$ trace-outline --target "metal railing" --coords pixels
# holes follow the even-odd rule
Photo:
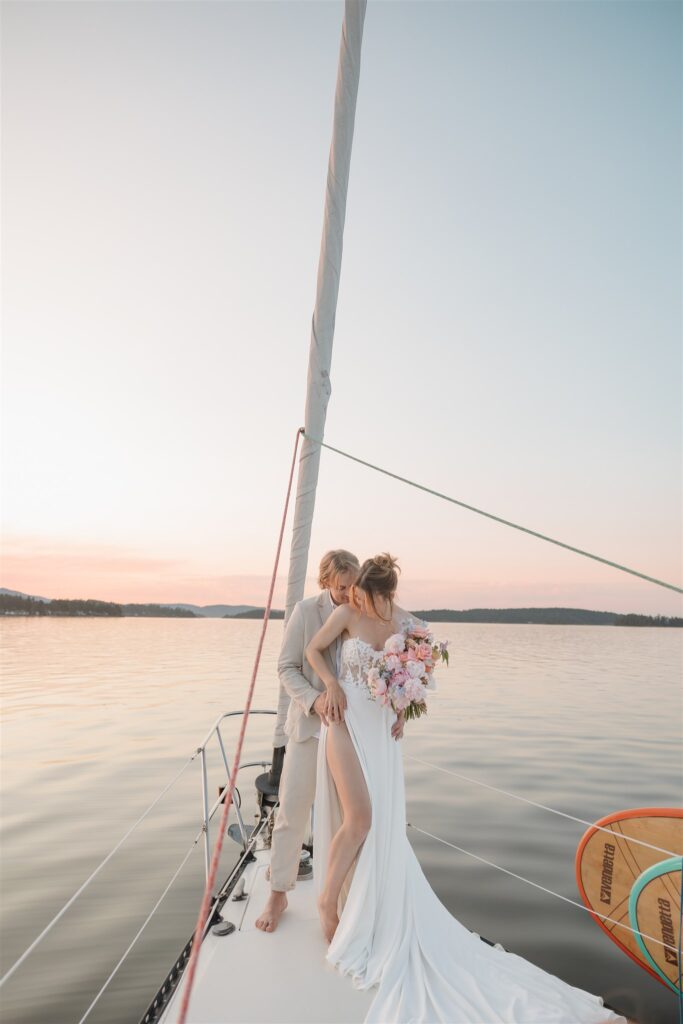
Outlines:
[[[213,804],[209,808],[208,779],[206,749],[214,735],[216,735],[229,786],[231,778],[230,770],[220,727],[222,722],[226,719],[243,715],[244,710],[224,713],[217,719],[196,751],[201,761],[202,791],[202,805],[203,809],[202,830],[204,834],[204,849],[205,873],[208,878],[211,855],[210,826],[211,820],[223,801],[225,795],[221,792]],[[242,818],[240,801],[233,801],[243,847],[245,850],[249,837]],[[250,767],[260,766],[264,769],[271,765],[271,760],[260,760],[240,763],[238,771]],[[250,709],[250,715],[276,715],[277,711],[269,709]]]
[[[209,808],[207,759],[206,754],[208,743],[216,735],[229,785],[230,771],[220,726],[225,719],[244,715],[244,710],[226,712],[218,718],[201,743],[177,773],[101,861],[76,891],[48,923],[0,980],[0,987],[5,984],[54,927],[126,841],[182,776],[191,763],[199,757],[201,761],[202,795],[202,805],[203,813],[201,829],[181,865],[186,862],[200,835],[204,835],[205,870],[208,876],[210,857],[210,821],[223,800],[223,792]],[[241,813],[240,802],[235,801],[234,805],[244,852],[248,848],[249,838]],[[259,766],[267,769],[272,763],[270,759],[239,763],[238,772],[245,768]],[[250,715],[277,715],[276,709],[251,709]],[[106,984],[111,980],[132,947],[132,943]],[[180,867],[162,894],[162,900],[180,871]],[[135,938],[135,942],[150,919],[151,913]],[[160,899],[153,912],[159,907]],[[97,998],[103,993],[103,988]]]

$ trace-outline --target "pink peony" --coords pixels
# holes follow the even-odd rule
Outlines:
[[[399,712],[406,709],[411,702],[405,691],[401,688],[394,697],[393,702],[394,709]]]
[[[425,688],[421,682],[417,679],[410,679],[405,686],[405,692],[411,702],[419,703],[424,701],[425,697]]]
[[[425,666],[420,660],[410,661],[406,666],[407,674],[412,678],[419,678],[425,674]]]

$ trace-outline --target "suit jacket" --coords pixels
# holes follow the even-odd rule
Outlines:
[[[295,605],[286,627],[278,663],[279,678],[290,699],[284,731],[288,738],[298,741],[303,741],[315,735],[320,729],[320,717],[310,709],[319,694],[325,690],[324,684],[314,671],[304,655],[305,648],[330,615],[334,607],[328,591],[323,591],[317,596],[302,600]],[[337,676],[337,648],[339,643],[338,639],[324,651],[324,656],[333,675]]]

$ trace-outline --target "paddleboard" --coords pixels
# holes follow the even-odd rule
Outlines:
[[[681,993],[681,896],[683,877],[683,857],[673,857],[647,868],[634,883],[629,899],[629,918],[632,927],[638,930],[636,940],[646,961],[661,980],[676,992]]]
[[[631,929],[635,927],[629,918],[629,901],[634,884],[649,870],[674,857],[680,858],[683,854],[683,810],[676,808],[638,808],[614,813],[599,820],[586,831],[579,844],[576,856],[576,879],[581,896],[596,922],[625,953],[663,984],[668,984],[669,975],[665,969],[663,977],[658,968],[659,960],[652,964],[654,944],[644,949]],[[666,871],[651,880],[652,890],[646,882],[640,890],[648,893],[638,917],[651,921],[649,907],[652,896],[664,889],[673,908],[680,912],[680,882],[674,883],[675,875]],[[647,934],[660,938],[661,925],[651,924],[652,929],[641,927]]]

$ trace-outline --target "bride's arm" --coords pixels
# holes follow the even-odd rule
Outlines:
[[[346,706],[346,699],[343,690],[335,676],[331,673],[323,654],[326,649],[331,646],[344,630],[348,628],[352,613],[348,605],[340,605],[332,613],[320,629],[313,637],[305,649],[305,657],[325,686],[328,698],[327,707],[327,714],[331,721],[343,721],[343,713]]]

